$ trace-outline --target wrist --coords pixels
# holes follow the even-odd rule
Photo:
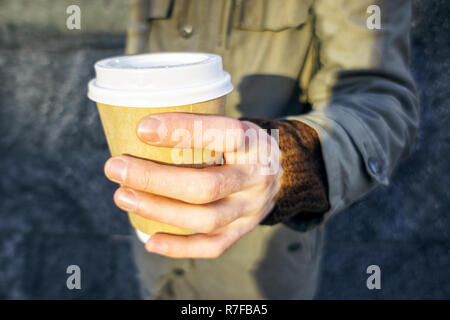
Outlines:
[[[299,121],[244,118],[240,120],[250,121],[265,129],[271,134],[272,129],[278,130],[278,144],[281,151],[281,165],[283,173],[281,177],[281,183],[280,188],[275,198],[275,205],[273,209],[260,224],[272,225],[280,222],[284,222],[292,218],[298,221],[307,221],[316,220],[320,221],[324,213],[329,210],[328,189],[325,166],[322,156],[320,141],[317,134],[314,129]]]

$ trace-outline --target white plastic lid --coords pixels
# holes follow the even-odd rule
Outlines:
[[[185,105],[211,100],[225,95],[233,90],[229,74],[223,71],[221,56],[205,53],[157,53],[114,57],[98,61],[95,65],[96,77],[90,81],[88,87],[88,97],[92,100],[100,103],[117,106],[132,107],[165,107]]]
[[[149,240],[151,236],[139,230],[135,229],[135,231],[136,235],[141,242],[145,244]]]

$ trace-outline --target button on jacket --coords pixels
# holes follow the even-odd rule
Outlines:
[[[344,208],[364,195],[379,184],[388,184],[389,177],[402,159],[410,152],[418,124],[419,107],[415,85],[408,70],[409,56],[410,1],[405,0],[158,0],[148,1],[131,1],[127,46],[127,53],[174,51],[199,51],[216,53],[223,57],[224,67],[231,75],[235,90],[227,97],[226,114],[232,117],[284,118],[303,122],[315,129],[319,136],[329,184],[328,195],[331,207],[326,218]],[[380,29],[370,29],[366,23],[374,13],[367,8],[375,4],[381,9]]]

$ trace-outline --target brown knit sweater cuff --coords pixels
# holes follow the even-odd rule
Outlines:
[[[330,208],[327,196],[328,186],[325,167],[322,155],[319,138],[315,130],[300,121],[282,120],[269,120],[250,118],[243,118],[240,120],[250,121],[267,130],[270,135],[270,129],[279,129],[279,146],[281,150],[281,163],[283,170],[281,188],[277,196],[277,200],[274,208],[269,214],[260,224],[271,225],[289,220],[295,224],[307,224],[311,222],[321,220],[324,214]]]

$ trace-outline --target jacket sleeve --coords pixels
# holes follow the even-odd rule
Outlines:
[[[291,117],[287,119],[301,121],[315,129],[319,137],[329,186],[328,195],[330,207],[324,218],[344,208],[364,195],[379,184],[388,184],[390,175],[401,160],[410,152],[418,126],[419,106],[415,85],[408,70],[409,56],[409,36],[411,5],[409,0],[357,0],[316,0],[313,6],[315,32],[314,39],[319,67],[312,78],[307,89],[307,98],[312,106],[312,111],[304,115]],[[377,5],[381,10],[381,29],[368,29],[367,20],[372,14],[367,12],[370,5]]]

